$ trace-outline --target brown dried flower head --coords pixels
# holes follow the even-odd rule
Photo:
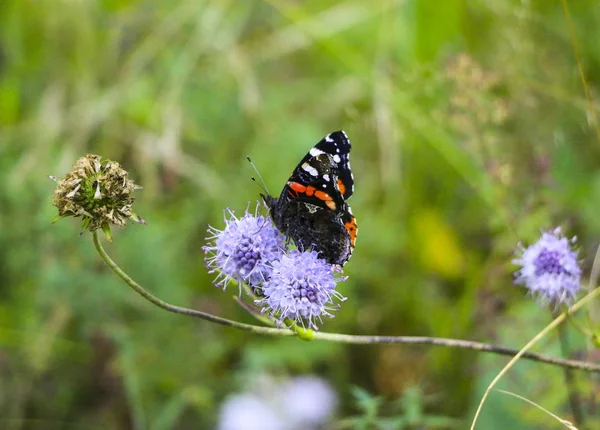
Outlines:
[[[58,184],[54,192],[52,202],[58,209],[57,219],[64,217],[82,217],[82,232],[86,229],[92,231],[103,229],[110,241],[110,223],[123,228],[129,219],[142,224],[147,224],[144,220],[132,211],[132,205],[135,200],[132,196],[134,190],[142,188],[128,178],[128,172],[121,167],[119,163],[108,160],[102,161],[101,156],[89,154],[76,161],[70,172],[60,179],[53,178]]]

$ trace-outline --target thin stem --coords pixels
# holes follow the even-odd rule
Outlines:
[[[260,313],[255,307],[248,303],[238,296],[234,296],[233,299],[237,302],[239,306],[247,312],[257,320],[268,326],[275,327],[275,322],[271,320],[268,316]]]
[[[572,47],[575,60],[577,64],[580,77],[588,104],[587,116],[589,122],[593,123],[596,133],[598,139],[600,139],[600,125],[597,121],[593,98],[585,73],[582,61],[582,57],[577,38],[574,25],[568,5],[567,0],[562,0],[561,3],[567,24]]]
[[[570,408],[573,415],[573,420],[576,426],[580,426],[583,425],[584,419],[584,415],[581,403],[581,399],[578,392],[576,385],[575,377],[571,369],[563,368],[565,380],[565,382],[567,389]],[[567,333],[565,324],[561,324],[558,328],[559,341],[563,357],[569,357],[569,347]],[[554,317],[559,316],[555,313],[552,313]]]
[[[567,321],[576,329],[588,339],[592,339],[594,335],[593,331],[587,328],[582,325],[570,315],[569,315],[567,311]],[[554,317],[557,315],[553,316]]]
[[[142,287],[126,274],[108,255],[100,243],[97,231],[93,231],[93,241],[96,249],[106,264],[122,279],[134,290],[148,301],[161,308],[171,312],[203,319],[209,321],[222,325],[256,333],[277,336],[293,336],[295,333],[275,328],[264,327],[241,323],[196,310],[177,306],[168,303],[156,297]]]
[[[563,419],[536,403],[524,397],[514,393],[507,391],[499,389],[494,389],[494,391],[512,396],[521,400],[541,410],[562,424],[570,430],[578,430],[573,424],[568,421]]]
[[[313,336],[313,340],[321,340],[352,344],[409,344],[441,346],[466,349],[477,351],[494,353],[498,355],[515,356],[519,351],[515,349],[489,344],[465,340],[432,337],[406,336],[368,336],[315,332]],[[575,360],[570,360],[551,357],[540,354],[525,352],[521,358],[553,365],[597,373],[600,373],[600,365],[593,363]]]
[[[574,313],[590,301],[600,295],[600,288],[596,288],[570,307],[567,312],[563,313],[555,319],[543,329],[533,338],[508,362],[487,387],[478,406],[471,424],[470,430],[474,430],[479,416],[486,400],[490,392],[496,384],[520,358],[524,358],[528,353],[527,351],[540,340],[546,336],[550,332],[564,322],[567,318],[567,314]],[[587,365],[598,366],[587,362],[579,362]],[[596,372],[596,370],[587,369],[590,371]],[[573,366],[565,366],[569,367]]]
[[[317,340],[351,344],[406,344],[431,345],[467,349],[509,356],[513,356],[519,352],[518,350],[482,343],[457,339],[415,336],[374,336],[316,332],[312,330],[302,330],[298,327],[292,330],[285,327],[279,328],[273,328],[241,323],[196,310],[177,306],[164,302],[147,291],[132,279],[109,257],[100,243],[97,232],[93,232],[93,241],[97,251],[108,266],[135,291],[147,300],[159,307],[168,311],[202,319],[222,325],[255,333],[273,336],[298,336],[305,340]],[[522,357],[533,361],[596,373],[600,373],[600,364],[549,357],[544,355],[527,352],[521,352]]]

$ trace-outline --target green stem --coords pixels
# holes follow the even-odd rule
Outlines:
[[[256,308],[248,303],[238,296],[233,296],[233,298],[238,304],[242,308],[251,315],[257,320],[268,326],[274,327],[276,326],[275,322],[270,319],[268,315],[261,314]]]
[[[222,325],[256,333],[274,336],[292,336],[296,334],[286,330],[264,327],[241,323],[196,310],[177,306],[168,303],[156,297],[142,287],[126,274],[110,257],[106,252],[100,243],[97,231],[93,231],[93,241],[96,249],[103,260],[113,271],[134,290],[148,301],[161,308],[174,313],[200,318],[209,321]]]
[[[591,338],[595,335],[593,331],[588,329],[580,324],[572,317],[568,311],[568,307],[565,311],[566,315],[566,321],[568,322],[588,339],[593,339]],[[557,316],[557,315],[553,313],[553,317]]]
[[[515,349],[489,344],[471,341],[466,340],[419,336],[365,336],[315,332],[313,336],[314,340],[321,340],[352,344],[410,344],[442,346],[474,350],[475,351],[488,352],[500,355],[515,356],[519,351]],[[600,373],[600,364],[591,363],[583,361],[562,359],[539,354],[526,352],[522,356],[522,358],[553,365],[596,373]]]
[[[196,310],[173,305],[163,301],[153,295],[138,284],[125,273],[108,255],[100,243],[97,232],[93,232],[93,241],[97,251],[106,264],[124,281],[134,290],[143,297],[155,305],[170,312],[199,318],[225,326],[255,333],[273,336],[298,336],[306,340],[317,340],[351,344],[402,344],[431,345],[467,349],[509,356],[514,356],[520,351],[513,349],[489,344],[457,339],[416,336],[385,336],[351,335],[332,333],[326,333],[302,329],[295,324],[292,329],[284,328],[273,328],[241,323]],[[556,358],[534,353],[526,352],[520,356],[526,359],[543,363],[581,370],[589,372],[600,373],[600,364],[581,361]]]
[[[578,390],[576,385],[575,376],[570,368],[563,368],[565,380],[565,382],[567,389],[569,404],[573,417],[573,421],[576,426],[582,426],[584,422],[584,414]],[[568,335],[566,331],[566,324],[562,324],[557,328],[562,355],[565,357],[569,357],[569,350]],[[557,311],[552,311],[553,319],[560,315]],[[567,308],[566,315],[569,320],[569,313]]]

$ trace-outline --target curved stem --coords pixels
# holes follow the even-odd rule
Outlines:
[[[93,232],[93,241],[97,251],[106,264],[135,291],[147,300],[159,307],[168,311],[198,318],[226,326],[255,333],[273,336],[298,336],[305,340],[317,340],[351,344],[405,344],[432,345],[466,349],[477,351],[488,352],[500,355],[515,356],[519,351],[515,349],[466,340],[418,336],[384,336],[352,335],[333,333],[316,332],[312,330],[304,330],[305,333],[297,333],[301,330],[291,330],[287,328],[273,328],[241,323],[196,310],[177,306],[165,302],[151,294],[132,279],[110,258],[100,243],[97,232]],[[600,373],[600,364],[549,357],[541,354],[527,352],[522,354],[522,358],[549,364],[591,372]]]
[[[156,297],[142,287],[126,274],[110,257],[106,252],[100,243],[97,231],[93,231],[93,241],[96,249],[103,260],[113,271],[134,290],[148,301],[161,308],[171,312],[203,319],[209,321],[222,325],[235,328],[246,331],[275,336],[293,336],[295,333],[275,328],[271,328],[242,323],[237,322],[200,311],[170,304]]]
[[[543,329],[522,348],[504,367],[496,376],[488,386],[484,393],[476,411],[469,430],[474,430],[479,416],[486,400],[490,392],[496,384],[520,358],[526,357],[527,351],[541,339],[561,324],[567,319],[567,314],[574,313],[590,301],[600,295],[600,286],[589,293],[569,308],[566,312],[561,314]],[[595,369],[598,365],[587,362],[579,362],[593,367],[586,369],[581,369],[595,372],[599,372]]]

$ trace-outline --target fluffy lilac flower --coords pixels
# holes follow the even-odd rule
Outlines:
[[[259,397],[253,394],[247,393],[229,396],[220,407],[218,429],[221,430],[283,430],[287,429],[284,419],[278,415],[277,411]]]
[[[291,319],[303,325],[306,320],[309,328],[317,329],[315,319],[321,320],[322,316],[334,317],[329,311],[338,309],[339,305],[334,306],[333,297],[342,301],[346,299],[335,291],[336,283],[347,278],[334,277],[334,272],[337,266],[331,265],[319,258],[317,251],[303,252],[293,250],[281,256],[279,260],[272,263],[273,268],[269,278],[263,285],[261,290],[264,297],[260,300],[257,300],[257,304],[264,306],[263,311],[267,311],[281,322],[285,319]]]
[[[521,255],[512,262],[523,267],[515,273],[516,278],[515,283],[520,284],[525,284],[531,294],[539,297],[543,303],[551,303],[557,305],[571,302],[580,288],[581,269],[577,260],[578,252],[573,250],[572,246],[576,238],[570,240],[563,236],[561,230],[558,228],[550,232],[543,232],[542,237],[539,241],[527,248],[519,244]]]
[[[296,424],[295,428],[321,428],[332,414],[337,406],[337,395],[330,385],[322,379],[312,376],[296,377],[288,382],[283,386],[282,402],[285,406],[286,415],[290,421]]]
[[[245,392],[228,396],[222,404],[219,411],[217,429],[222,430],[294,430],[317,429],[325,428],[327,422],[334,412],[338,402],[336,393],[326,381],[313,376],[306,376],[283,380],[267,375],[259,374],[257,379],[253,381]]]
[[[230,280],[234,279],[240,284],[245,281],[249,286],[257,287],[268,279],[272,270],[271,262],[279,258],[284,248],[284,238],[267,218],[260,216],[255,216],[247,212],[240,220],[228,209],[225,218],[226,227],[222,231],[211,226],[208,231],[213,235],[206,239],[211,242],[203,248],[207,255],[206,264],[211,273],[219,271],[215,284],[225,289]]]

